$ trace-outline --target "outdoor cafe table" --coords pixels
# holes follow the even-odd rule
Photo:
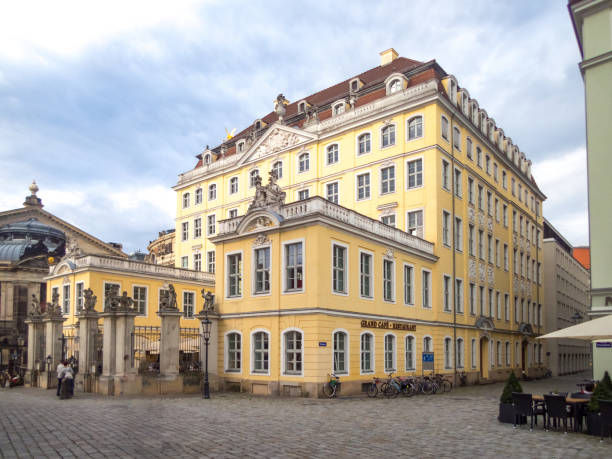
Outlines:
[[[573,407],[574,417],[574,431],[578,432],[578,422],[580,422],[580,426],[582,426],[581,418],[580,414],[584,405],[590,401],[590,399],[580,398],[566,397],[566,403]],[[537,395],[532,395],[532,400],[539,403],[544,401],[544,395],[539,395],[535,394]]]

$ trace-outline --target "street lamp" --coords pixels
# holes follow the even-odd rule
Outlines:
[[[203,322],[203,335],[205,343],[205,367],[204,382],[202,390],[202,395],[205,400],[210,398],[209,386],[208,363],[208,350],[209,346],[210,332],[211,322],[208,317],[208,311],[209,310],[205,309],[205,318]]]
[[[19,348],[19,353],[20,361],[19,363],[22,367],[24,362],[23,363],[24,358],[23,357],[24,353],[24,349],[23,348],[25,344],[25,339],[23,336],[19,335],[16,340]]]
[[[51,382],[50,374],[50,370],[51,364],[53,360],[51,355],[49,355],[46,357],[47,369],[47,388],[50,388],[50,380]]]

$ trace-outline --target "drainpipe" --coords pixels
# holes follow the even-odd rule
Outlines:
[[[451,216],[452,238],[451,248],[452,252],[452,276],[453,308],[453,353],[454,357],[453,366],[454,373],[453,378],[453,385],[457,387],[457,305],[456,278],[456,231],[455,208],[455,201],[456,197],[455,192],[456,187],[455,180],[455,164],[454,141],[454,125],[453,123],[455,116],[454,110],[451,114],[450,130],[451,150],[451,191],[452,203]]]

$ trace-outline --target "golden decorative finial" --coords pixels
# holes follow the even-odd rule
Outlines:
[[[29,191],[30,190],[32,196],[36,196],[37,191],[39,191],[39,187],[37,185],[35,180],[34,179],[32,183],[29,187]]]

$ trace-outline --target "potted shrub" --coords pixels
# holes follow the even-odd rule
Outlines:
[[[518,379],[512,370],[502,394],[500,398],[499,414],[498,418],[499,422],[508,423],[514,423],[514,408],[512,404],[512,392],[523,392],[522,388]],[[519,423],[523,423],[522,418]]]
[[[601,422],[599,412],[599,400],[612,400],[612,382],[607,371],[606,371],[601,381],[596,386],[587,407],[586,419],[587,423],[587,432],[591,435],[601,435]]]

